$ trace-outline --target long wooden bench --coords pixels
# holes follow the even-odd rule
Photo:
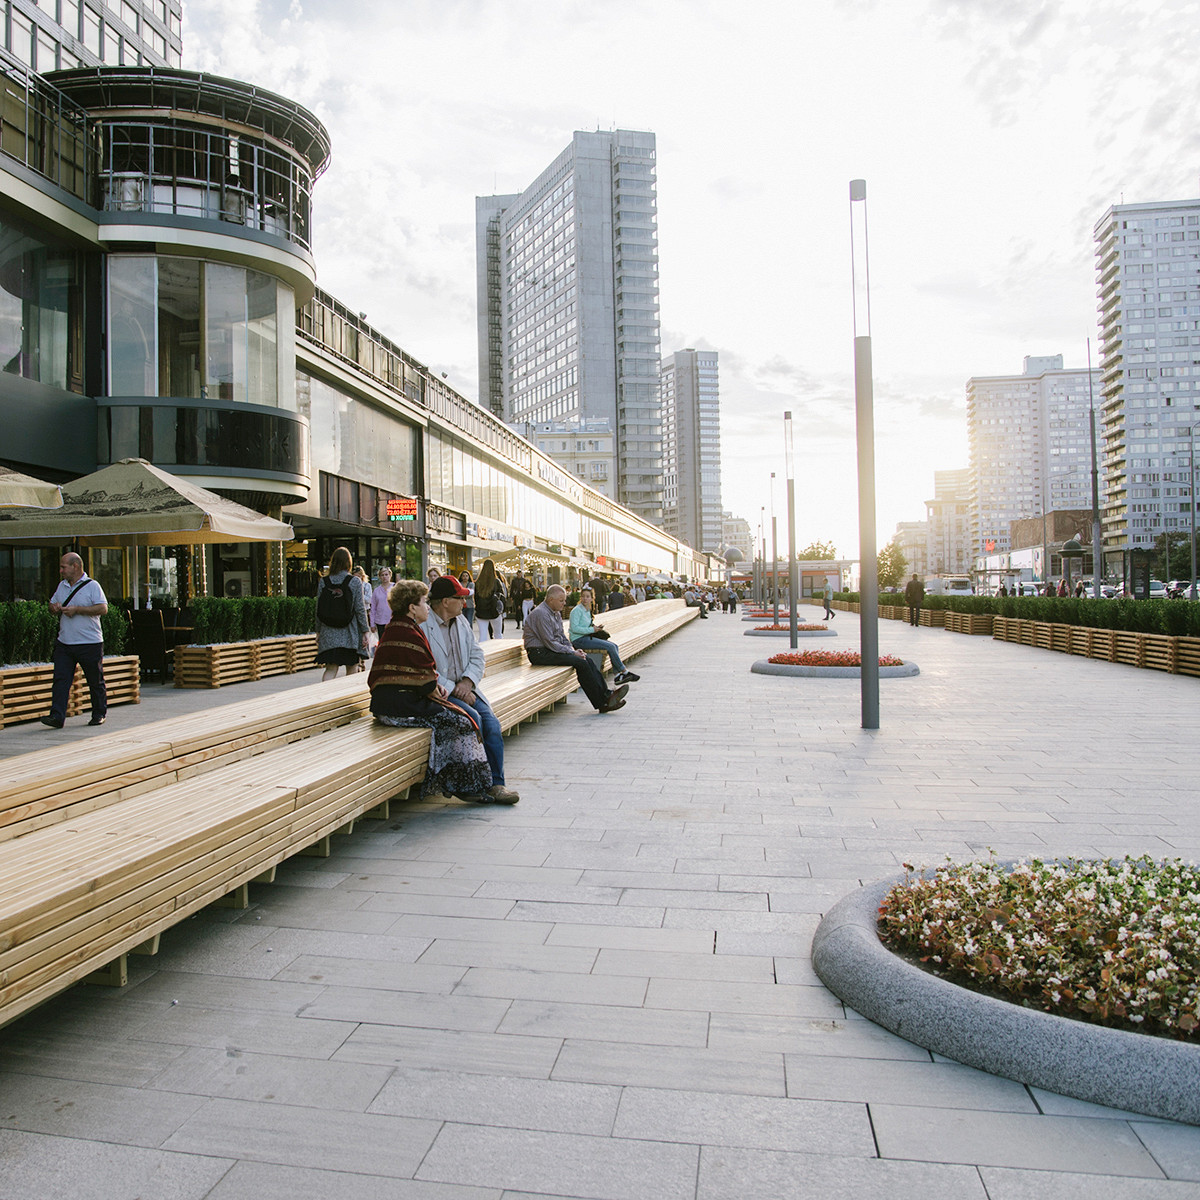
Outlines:
[[[329,837],[367,813],[386,815],[387,802],[425,779],[429,731],[386,728],[369,719],[365,676],[358,675],[94,738],[82,760],[77,747],[56,748],[8,759],[0,802],[0,1025],[10,1021],[70,985],[110,966],[108,982],[123,982],[127,952],[156,950],[158,934],[201,908],[235,892],[244,905],[249,881],[271,878],[276,863],[317,845],[327,853]],[[578,686],[570,667],[531,667],[517,641],[499,641],[483,647],[489,664],[484,688],[506,732],[558,702]],[[677,601],[662,601],[604,615],[606,627],[621,642],[623,657],[635,655],[697,615]]]

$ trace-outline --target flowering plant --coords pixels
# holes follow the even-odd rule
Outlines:
[[[782,624],[777,623],[761,626],[756,626],[754,631],[790,631],[790,624]],[[825,631],[828,627],[822,624],[797,624],[797,632],[806,632]]]
[[[861,652],[854,650],[839,651],[807,650],[802,652],[788,652],[772,655],[767,662],[774,664],[802,666],[852,667],[862,667]],[[879,655],[879,666],[903,666],[903,661],[891,655]]]
[[[956,982],[1034,1008],[1092,1022],[1184,1040],[1196,1040],[1200,1022],[1200,871],[1178,859],[1159,862],[1143,858],[1022,862],[1008,869],[994,860],[942,866],[923,878],[911,877],[912,865],[905,863],[906,881],[890,890],[880,909],[880,936],[891,948],[914,956],[934,972]]]

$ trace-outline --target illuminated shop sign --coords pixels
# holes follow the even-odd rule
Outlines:
[[[389,521],[415,521],[417,517],[418,501],[414,498],[398,497],[387,500],[386,514]]]

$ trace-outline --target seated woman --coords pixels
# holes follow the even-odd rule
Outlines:
[[[436,662],[421,627],[429,615],[426,583],[402,579],[388,594],[393,617],[383,630],[368,678],[371,694],[370,709],[376,720],[387,725],[405,727],[425,726],[431,730],[429,763],[421,796],[440,792],[478,803],[488,800],[493,779],[475,716],[454,704],[437,681]]]
[[[609,639],[604,630],[597,630],[594,624],[593,613],[594,594],[591,587],[585,585],[580,591],[580,602],[571,610],[569,630],[570,639],[574,647],[586,651],[600,651],[608,654],[615,672],[614,682],[619,685],[639,680],[640,676],[627,670],[621,659],[617,645]]]

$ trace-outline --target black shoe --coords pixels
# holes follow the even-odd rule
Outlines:
[[[622,685],[610,693],[607,700],[597,711],[603,713],[614,711],[624,705],[625,701],[625,697],[628,691],[628,685]]]
[[[51,716],[47,716],[40,719],[42,724],[48,727],[56,729],[62,729],[65,723],[64,720],[55,718]]]
[[[88,722],[89,726],[100,726],[104,724],[106,720],[106,715],[94,716]]]
[[[619,685],[639,681],[641,676],[627,670],[614,677],[614,682]]]

